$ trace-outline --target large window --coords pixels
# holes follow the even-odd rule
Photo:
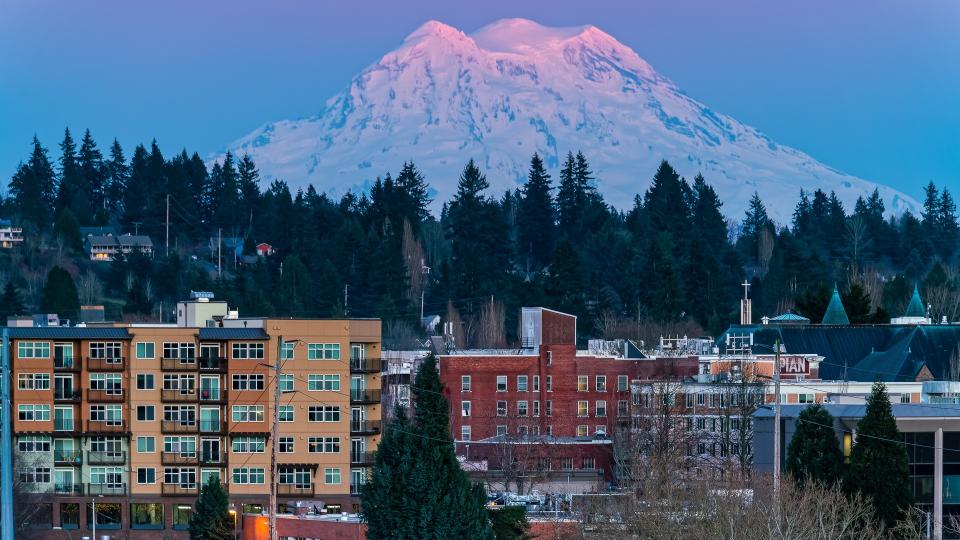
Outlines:
[[[173,453],[191,457],[196,456],[196,438],[192,436],[164,436],[164,446],[163,451],[167,453]]]
[[[184,530],[189,528],[189,525],[192,514],[192,505],[187,505],[177,504],[173,506],[173,530]]]
[[[325,484],[332,485],[341,484],[341,472],[339,468],[324,468],[324,480]]]
[[[51,448],[51,440],[49,436],[35,435],[24,435],[17,438],[18,451],[23,452],[49,452]]]
[[[110,487],[117,488],[122,487],[122,467],[90,467],[90,484],[103,485]]]
[[[138,453],[153,453],[156,451],[155,438],[154,436],[139,436],[136,438],[137,450]]]
[[[173,342],[165,342],[163,345],[163,354],[164,358],[179,359],[185,363],[194,363],[196,356],[196,344],[191,342],[185,342],[181,343]]]
[[[340,376],[337,374],[308,374],[308,390],[313,391],[340,391]]]
[[[113,530],[121,528],[121,515],[122,507],[121,503],[105,502],[98,501],[96,504],[96,520],[98,532],[102,529],[104,530],[109,529]],[[93,523],[93,503],[86,503],[87,524]]]
[[[50,342],[42,342],[20,341],[18,344],[18,358],[23,359],[45,359],[50,357]]]
[[[120,425],[122,422],[122,409],[121,405],[90,405],[90,420],[96,422],[105,422],[111,425]]]
[[[264,406],[260,405],[234,405],[232,409],[232,420],[235,422],[264,422]]]
[[[18,407],[18,419],[21,421],[50,421],[50,405],[32,404],[20,404]]]
[[[50,373],[20,373],[18,376],[18,390],[50,390]]]
[[[253,390],[259,391],[264,389],[264,374],[232,374],[232,389],[236,391]]]
[[[597,392],[607,392],[606,383],[606,376],[598,375],[595,379],[595,387]]]
[[[308,442],[308,453],[340,453],[340,437],[309,437]]]
[[[135,348],[136,346],[136,359],[153,359],[156,357],[155,352],[155,343],[151,342],[137,342]]]
[[[311,422],[339,422],[341,414],[339,406],[310,406],[308,410],[308,420]]]
[[[299,467],[285,466],[278,469],[278,483],[290,485],[294,485],[300,488],[309,488],[312,482],[310,469]]]
[[[264,359],[264,343],[232,343],[232,358],[237,359]]]
[[[80,511],[79,507],[79,503],[60,503],[60,526],[64,529],[79,529],[79,515]]]
[[[33,484],[44,483],[50,483],[52,473],[51,468],[47,467],[20,467],[18,478],[21,483],[29,483]]]
[[[138,390],[153,390],[155,387],[155,374],[147,374],[141,373],[136,375],[136,382]]]
[[[294,422],[294,409],[292,405],[279,405],[278,416],[280,422]]]
[[[232,442],[232,453],[263,453],[265,450],[265,437],[241,436],[234,436]]]
[[[115,395],[122,395],[122,383],[121,374],[117,373],[92,373],[89,375],[90,385],[90,389],[97,390],[103,390],[106,394]]]
[[[265,480],[265,475],[264,468],[259,468],[255,467],[247,468],[233,468],[233,484],[264,484]]]
[[[192,488],[196,487],[197,472],[195,468],[187,467],[164,467],[164,483],[170,485],[178,485],[184,488]]]
[[[294,377],[292,374],[280,374],[279,379],[280,388],[281,392],[292,392],[295,390]]]
[[[578,401],[577,410],[577,417],[585,417],[589,415],[589,402],[584,400],[580,400],[582,401]]]
[[[161,503],[130,503],[130,520],[132,529],[152,529],[159,530],[164,528],[164,516],[163,509],[164,505]]]
[[[91,342],[89,345],[89,356],[93,359],[119,360],[122,356],[122,348],[120,342]]]
[[[288,436],[282,436],[278,438],[278,453],[294,453],[294,437]]]
[[[290,360],[294,359],[294,353],[295,342],[285,342],[281,344],[280,355],[280,360]]]
[[[340,360],[340,343],[312,343],[307,346],[309,360]]]

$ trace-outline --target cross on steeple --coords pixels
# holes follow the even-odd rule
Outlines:
[[[743,280],[745,281],[740,285],[744,287],[744,299],[749,299],[749,294],[748,296],[750,284],[747,280]]]

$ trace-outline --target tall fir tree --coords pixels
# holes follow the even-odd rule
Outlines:
[[[127,187],[127,182],[129,178],[129,168],[126,162],[122,147],[115,138],[110,149],[110,158],[105,164],[105,180],[107,184],[105,192],[106,204],[108,209],[114,216],[122,212],[125,192]]]
[[[46,281],[42,291],[40,308],[43,313],[56,313],[63,319],[76,321],[79,314],[80,303],[76,286],[69,272],[60,266],[54,266],[48,273]]]
[[[0,322],[6,323],[7,317],[24,314],[26,311],[18,290],[12,280],[8,279],[4,287],[2,295],[0,298]]]
[[[231,540],[235,537],[232,527],[232,518],[228,511],[228,497],[217,475],[212,475],[206,484],[202,485],[200,493],[194,505],[189,524],[190,540]]]
[[[87,191],[87,198],[91,214],[84,222],[88,224],[105,224],[109,219],[107,204],[107,172],[103,161],[103,157],[94,140],[88,128],[84,134],[77,157],[77,163],[79,186]]]
[[[555,216],[550,175],[546,171],[542,160],[537,153],[532,157],[527,181],[523,187],[517,214],[517,254],[528,262],[528,266],[534,270],[542,268],[548,264],[552,257],[555,244]]]
[[[843,456],[834,429],[834,418],[821,404],[815,404],[804,408],[798,416],[797,427],[787,449],[787,456],[785,464],[785,471],[801,484],[811,481],[820,483],[829,488],[841,480],[843,471]]]
[[[35,135],[32,142],[32,153],[27,162],[19,165],[9,184],[9,191],[14,209],[22,220],[40,230],[47,229],[50,225],[56,191],[56,183],[54,171],[49,159],[47,149],[43,147]]]
[[[148,170],[149,155],[145,147],[141,144],[136,147],[130,160],[129,173],[126,186],[123,192],[123,208],[124,212],[122,222],[127,228],[134,228],[136,223],[142,224],[147,218],[145,207],[152,191],[150,184],[151,179]]]
[[[905,515],[913,501],[909,475],[908,458],[901,433],[897,427],[886,386],[881,382],[875,382],[867,400],[866,413],[857,424],[857,437],[851,452],[850,460],[843,486],[851,492],[859,492],[872,501],[878,518],[888,526],[892,526]]]

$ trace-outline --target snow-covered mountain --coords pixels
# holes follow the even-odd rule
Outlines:
[[[753,191],[758,191],[774,217],[782,223],[788,222],[801,189],[836,191],[850,210],[855,199],[878,186],[889,210],[895,213],[918,206],[915,200],[891,188],[856,178],[824,165],[803,152],[777,144],[758,131],[691,98],[629,48],[596,27],[549,28],[525,19],[502,19],[469,35],[435,20],[423,24],[398,47],[355,77],[345,91],[329,99],[317,115],[269,123],[226,147],[237,154],[250,153],[266,179],[281,178],[297,188],[311,183],[319,190],[337,193],[368,187],[376,177],[399,169],[404,161],[413,160],[436,191],[437,204],[450,198],[463,166],[471,156],[482,166],[496,195],[523,183],[532,153],[538,152],[555,174],[568,150],[582,150],[590,161],[605,199],[619,208],[629,208],[636,193],[644,191],[661,160],[666,159],[690,180],[699,171],[718,189],[728,214],[739,219]]]

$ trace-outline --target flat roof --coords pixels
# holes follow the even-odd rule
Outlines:
[[[125,328],[111,327],[62,327],[48,326],[46,327],[7,327],[10,339],[116,339],[125,340],[132,338]]]
[[[892,404],[893,416],[899,420],[910,418],[940,418],[945,417],[960,418],[960,409],[954,404],[945,404],[923,403],[919,404]],[[866,411],[866,403],[862,404],[825,404],[821,405],[836,418],[860,418],[864,416]],[[791,405],[781,405],[781,416],[787,418],[795,418],[807,405],[789,404]],[[761,418],[773,418],[775,414],[772,406],[765,406],[754,411],[754,416]]]
[[[218,327],[214,328],[201,327],[199,330],[199,340],[266,340],[270,338],[262,328],[242,328],[226,327],[222,328]]]

